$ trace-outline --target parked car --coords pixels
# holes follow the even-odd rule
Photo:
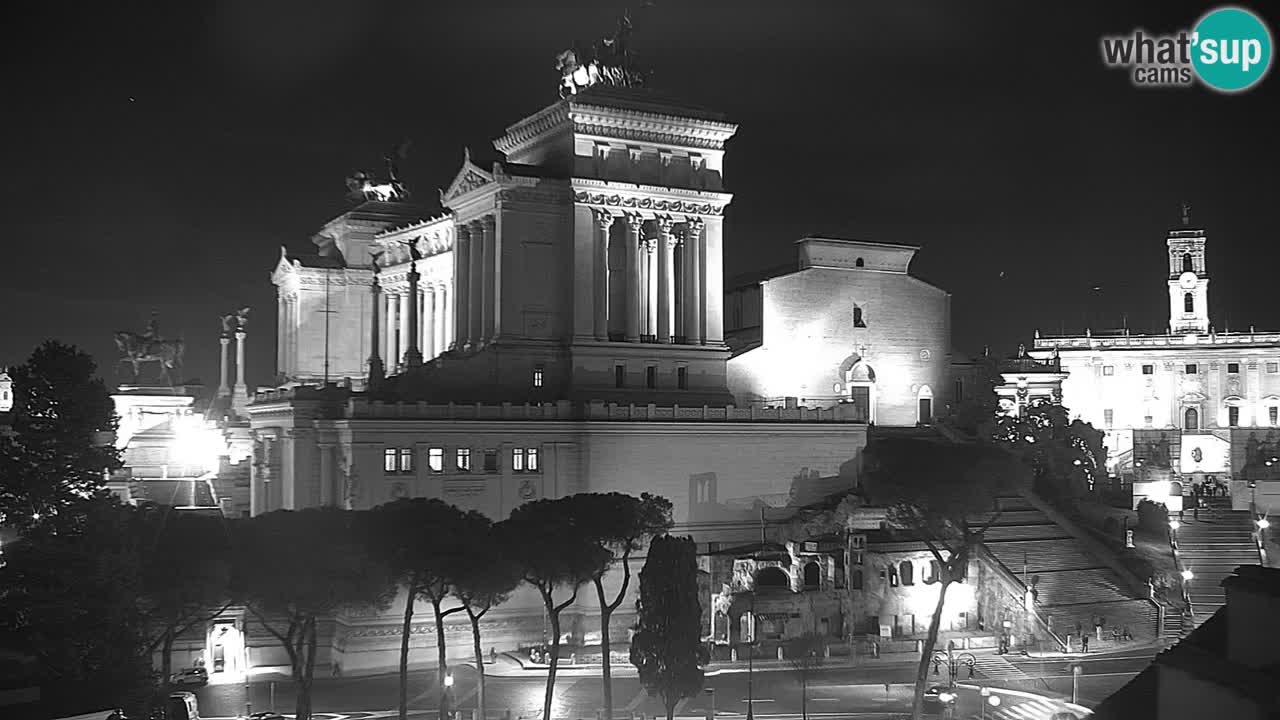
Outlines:
[[[202,686],[208,684],[209,678],[207,670],[202,667],[194,667],[181,670],[171,676],[171,684],[176,685],[197,685]]]
[[[956,699],[956,693],[947,686],[941,685],[936,685],[931,687],[925,692],[923,700],[923,710],[926,714],[941,717],[949,706],[953,705]]]

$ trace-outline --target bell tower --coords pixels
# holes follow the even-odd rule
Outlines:
[[[1207,334],[1209,330],[1208,303],[1207,291],[1209,279],[1207,274],[1205,252],[1206,237],[1204,229],[1191,228],[1191,211],[1189,203],[1183,203],[1181,215],[1181,227],[1171,230],[1167,238],[1169,269],[1168,283],[1170,303],[1169,326],[1173,334]]]

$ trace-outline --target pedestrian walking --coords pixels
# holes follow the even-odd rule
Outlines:
[[[1087,634],[1083,634],[1081,638],[1082,653],[1088,653],[1089,649],[1090,636]]]

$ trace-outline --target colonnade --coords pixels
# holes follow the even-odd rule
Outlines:
[[[595,210],[596,234],[595,240],[594,335],[597,340],[691,344],[705,344],[707,340],[705,322],[708,291],[704,277],[708,265],[703,219],[693,217],[679,222],[668,216],[646,218],[637,214],[615,215],[605,210]],[[610,248],[615,226],[620,220],[624,227],[622,240],[625,260],[618,274],[610,271]],[[619,273],[624,284],[621,304],[611,301],[610,283],[618,280]]]
[[[385,288],[378,298],[381,303],[379,315],[381,353],[389,368],[399,368],[403,363],[409,344],[411,315],[409,311],[411,301],[417,303],[417,335],[423,360],[429,360],[446,351],[454,340],[453,307],[453,293],[447,283],[420,283],[416,298],[411,298],[407,287],[397,288]]]

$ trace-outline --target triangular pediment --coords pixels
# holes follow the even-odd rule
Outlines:
[[[281,245],[281,253],[277,263],[272,273],[272,280],[275,285],[280,285],[284,277],[295,272],[293,262],[288,257],[286,248]]]
[[[495,182],[495,178],[492,173],[483,169],[471,160],[470,153],[466,150],[463,163],[448,189],[441,192],[441,202],[447,207],[450,202],[479,188]]]

